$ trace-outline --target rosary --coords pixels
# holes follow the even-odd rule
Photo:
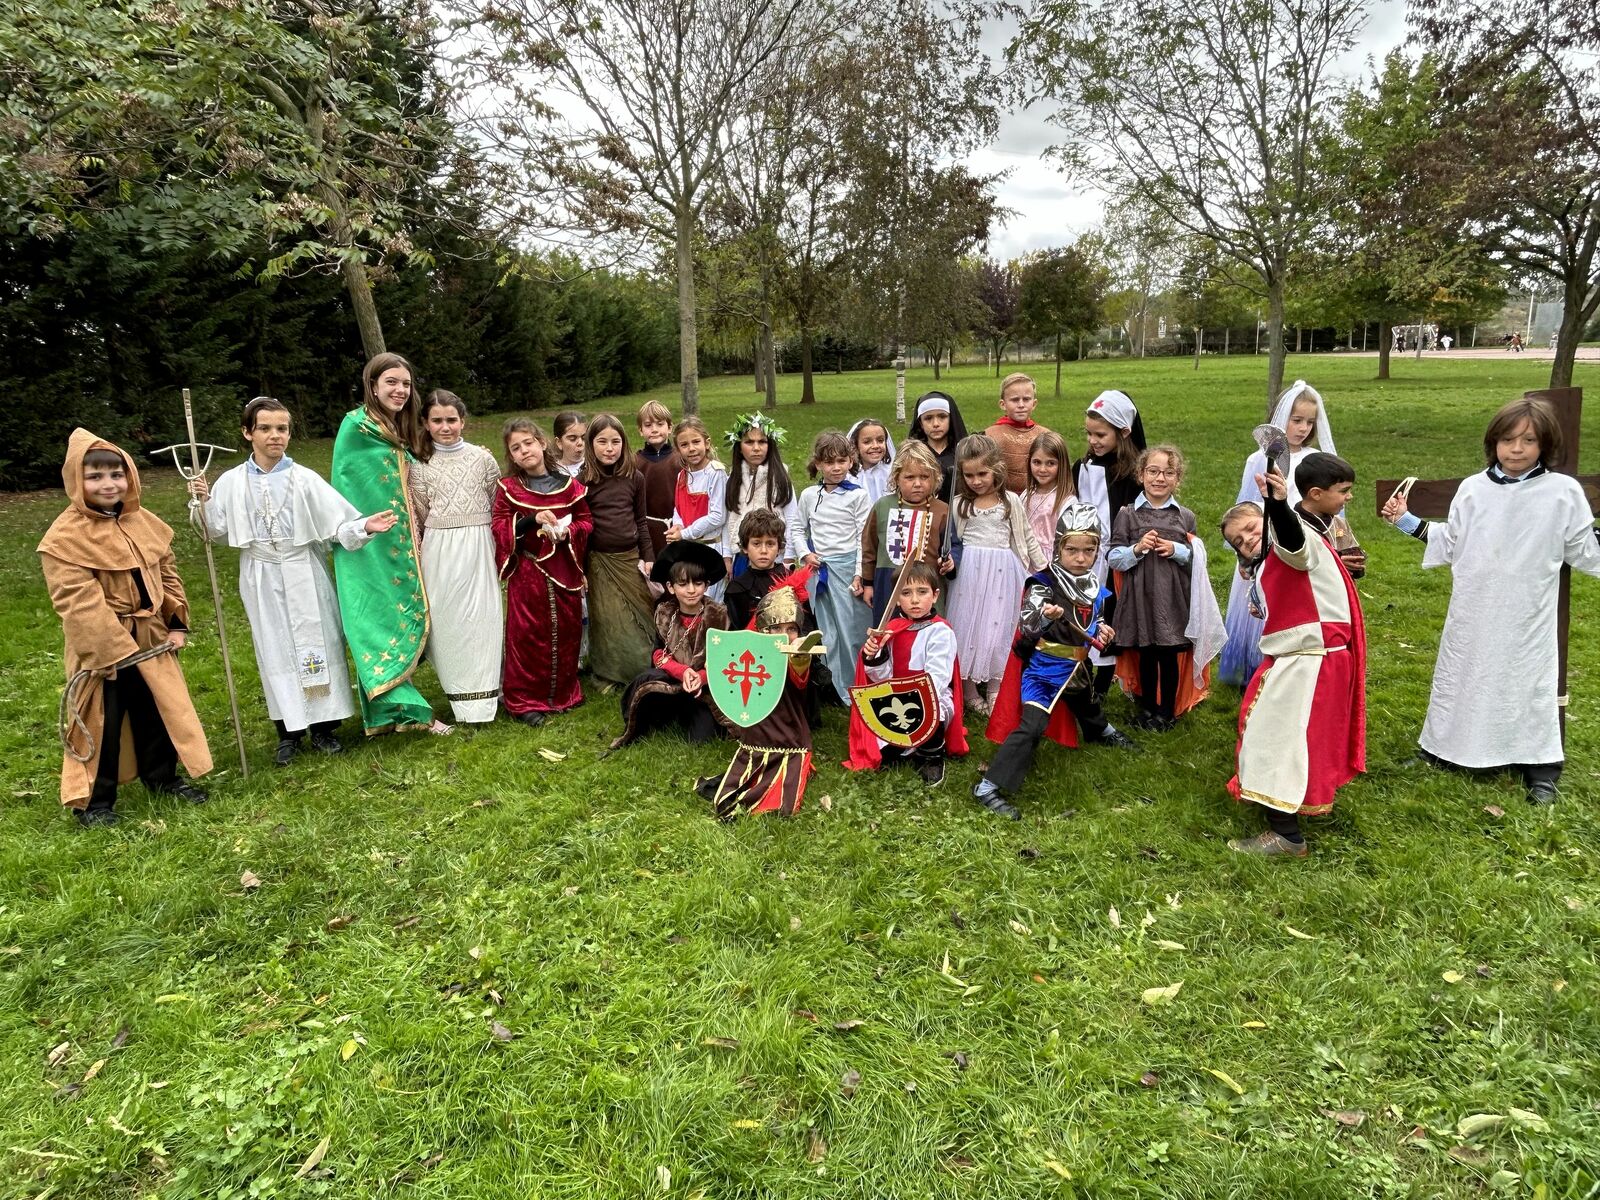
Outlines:
[[[258,505],[257,514],[262,528],[274,552],[280,551],[279,540],[283,509],[274,503],[270,486],[264,477],[259,483]]]

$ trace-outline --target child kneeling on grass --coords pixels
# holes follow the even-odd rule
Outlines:
[[[914,764],[926,787],[935,787],[944,781],[946,755],[964,756],[967,752],[966,732],[961,718],[961,699],[956,637],[953,629],[935,613],[940,591],[940,575],[936,568],[921,561],[905,565],[894,598],[902,615],[886,622],[882,628],[869,630],[857,664],[856,686],[879,683],[924,671],[930,677],[938,708],[938,726],[925,742],[909,750],[886,743],[867,726],[857,705],[851,708],[849,731],[850,756],[845,765],[854,770],[874,770],[906,760]]]
[[[1064,509],[1057,523],[1055,564],[1029,578],[1023,597],[1019,630],[987,731],[988,739],[1001,744],[984,776],[973,788],[973,797],[993,812],[1017,821],[1021,814],[1004,796],[1017,794],[1026,778],[1042,735],[1070,747],[1078,745],[1076,723],[1087,741],[1133,751],[1135,743],[1108,723],[1094,689],[1095,668],[1089,660],[1090,651],[1104,646],[1116,635],[1108,620],[1115,606],[1115,596],[1100,584],[1095,570],[1102,536],[1097,509],[1093,504],[1072,503]]]
[[[1338,456],[1318,453],[1308,457],[1296,471],[1302,499],[1299,509],[1289,508],[1286,482],[1275,468],[1258,478],[1265,509],[1246,501],[1225,513],[1220,531],[1243,563],[1253,569],[1267,604],[1261,644],[1263,657],[1242,697],[1236,773],[1227,786],[1234,798],[1263,807],[1269,827],[1253,838],[1229,840],[1230,850],[1260,856],[1304,857],[1308,852],[1299,817],[1325,814],[1333,808],[1336,790],[1365,769],[1365,632],[1359,597],[1348,570],[1325,531],[1325,522],[1342,511],[1354,482],[1354,469]]]

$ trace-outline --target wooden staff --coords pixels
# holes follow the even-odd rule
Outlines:
[[[907,569],[911,563],[920,559],[926,547],[933,515],[931,507],[927,511],[927,522],[923,523],[919,540],[914,540],[908,549],[893,583],[884,611],[886,621],[893,609],[895,600]],[[868,629],[868,636],[882,637],[886,632],[881,629]],[[916,526],[916,515],[919,510],[913,509],[913,525]]]

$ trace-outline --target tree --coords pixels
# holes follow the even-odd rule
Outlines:
[[[833,21],[825,0],[486,0],[468,11],[476,35],[490,39],[475,55],[486,82],[505,91],[513,110],[498,119],[533,174],[572,225],[594,236],[628,232],[658,239],[672,248],[677,295],[683,413],[698,413],[698,341],[695,260],[703,210],[729,159],[757,130],[748,118],[776,99],[794,49],[815,37],[826,37]]]
[[[972,331],[987,343],[993,360],[995,375],[999,377],[1005,348],[1014,340],[1018,328],[1020,296],[1020,279],[1015,264],[998,262],[984,257],[976,266],[976,297],[978,305]]]
[[[1100,322],[1100,310],[1109,282],[1105,270],[1091,261],[1080,247],[1070,246],[1036,253],[1024,260],[1021,272],[1019,316],[1022,325],[1038,338],[1054,340],[1056,366],[1055,395],[1060,397],[1064,339],[1070,335],[1094,329]]]
[[[1054,151],[1069,174],[1094,182],[1119,200],[1141,199],[1184,233],[1205,237],[1248,271],[1266,304],[1269,335],[1268,410],[1282,387],[1284,297],[1293,258],[1312,238],[1329,187],[1316,151],[1334,92],[1333,62],[1353,45],[1364,23],[1364,0],[1039,0],[1008,50],[1010,61],[1029,67],[1042,95],[1062,105],[1052,119],[1074,137]]]
[[[1570,386],[1576,348],[1587,325],[1600,309],[1600,55],[1600,10],[1588,0],[1510,0],[1506,3],[1416,1],[1421,44],[1439,56],[1441,85],[1436,137],[1419,159],[1427,178],[1422,190],[1447,216],[1466,225],[1497,258],[1520,273],[1545,277],[1560,287],[1564,307],[1551,374],[1551,387]]]
[[[1200,368],[1206,329],[1230,328],[1251,314],[1243,304],[1239,287],[1227,268],[1237,265],[1224,260],[1211,243],[1202,239],[1190,241],[1184,250],[1168,302],[1168,310],[1177,327],[1192,330],[1194,337],[1194,369]]]
[[[1152,301],[1167,290],[1178,266],[1178,241],[1164,215],[1135,199],[1111,206],[1103,232],[1080,237],[1078,245],[1091,259],[1105,263],[1111,280],[1104,308],[1117,319],[1128,337],[1128,354],[1145,357],[1147,330]]]

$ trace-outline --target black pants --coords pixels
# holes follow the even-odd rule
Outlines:
[[[946,731],[944,726],[940,725],[929,739],[920,745],[909,750],[891,745],[883,746],[881,752],[881,767],[889,767],[902,762],[918,763],[944,758],[946,751]]]
[[[120,772],[121,734],[124,717],[130,726],[139,779],[153,792],[168,791],[176,784],[177,753],[163,723],[155,701],[137,666],[119,668],[116,678],[105,680],[103,686],[104,721],[102,725],[97,773],[88,804],[89,809],[111,809],[115,803]]]
[[[1475,768],[1464,767],[1432,754],[1419,747],[1418,755],[1423,761],[1441,769],[1458,771],[1474,775],[1489,775],[1504,771],[1518,773],[1522,776],[1524,787],[1529,788],[1540,782],[1547,782],[1553,786],[1558,783],[1563,773],[1564,761],[1542,764],[1510,764],[1499,767]]]
[[[991,759],[985,778],[1005,791],[1013,794],[1019,791],[1031,767],[1039,743],[1050,721],[1051,713],[1032,705],[1023,705],[1019,725],[1009,734]],[[1076,720],[1085,742],[1102,740],[1108,727],[1101,705],[1088,689],[1065,692],[1056,703],[1064,704]]]
[[[1170,720],[1175,719],[1175,706],[1180,677],[1180,654],[1188,647],[1178,646],[1139,646],[1140,668],[1141,704],[1147,711]]]
[[[1298,815],[1263,807],[1263,811],[1270,829],[1291,842],[1300,842],[1303,837]]]
[[[291,740],[298,743],[307,731],[304,729],[288,731],[284,722],[278,719],[272,719],[280,741]],[[309,723],[309,730],[313,735],[334,734],[342,722],[338,720]]]

